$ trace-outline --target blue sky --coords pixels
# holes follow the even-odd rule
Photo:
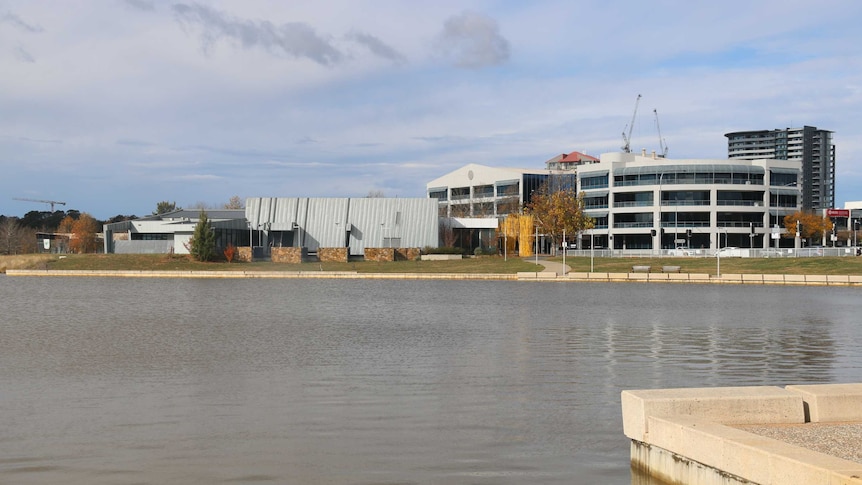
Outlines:
[[[554,155],[575,150],[595,155],[619,150],[638,94],[643,95],[633,129],[632,149],[659,149],[653,109],[657,109],[670,158],[726,158],[726,132],[810,125],[833,131],[837,152],[837,205],[862,198],[862,9],[858,0],[782,1],[488,1],[296,0],[188,1],[120,0],[64,1],[0,0],[0,214],[19,215],[48,206],[12,198],[53,199],[103,219],[119,214],[147,215],[164,199],[183,206],[224,204],[231,196],[364,196],[373,190],[400,197],[423,197],[425,183],[465,164],[539,168]]]

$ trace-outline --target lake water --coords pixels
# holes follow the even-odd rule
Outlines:
[[[242,484],[631,484],[628,441],[622,434],[619,391],[626,389],[848,382],[862,381],[862,300],[858,289],[759,286],[372,280],[229,280],[0,277],[0,483],[29,484]]]

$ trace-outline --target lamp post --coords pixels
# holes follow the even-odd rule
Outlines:
[[[563,276],[565,276],[566,272],[566,255],[567,249],[566,234],[565,227],[563,230]]]
[[[591,242],[590,251],[590,272],[592,273],[594,269],[594,236],[593,229],[590,229],[590,238]]]

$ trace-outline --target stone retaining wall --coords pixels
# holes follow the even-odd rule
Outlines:
[[[339,247],[335,248],[318,248],[318,257],[321,262],[348,262],[348,248],[344,247]]]
[[[237,247],[237,251],[234,257],[234,261],[241,262],[251,262],[251,258],[252,252],[251,247],[246,247]]]
[[[414,261],[420,258],[421,250],[418,248],[397,248],[395,254],[395,260],[401,260]]]
[[[365,260],[368,261],[382,262],[395,261],[395,248],[365,248]]]
[[[303,260],[307,259],[307,248],[291,247],[273,247],[271,250],[271,262],[278,263],[298,264],[303,262]]]

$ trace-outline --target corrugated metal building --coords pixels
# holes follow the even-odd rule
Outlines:
[[[438,246],[437,202],[433,199],[421,198],[247,198],[246,203],[246,218],[249,222],[249,230],[255,232],[255,245],[270,247],[304,247],[314,254],[319,248],[349,247],[349,255],[364,255],[365,247],[390,247],[397,248]]]

